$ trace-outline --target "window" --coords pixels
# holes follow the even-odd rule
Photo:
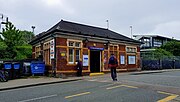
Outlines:
[[[125,64],[125,56],[124,55],[120,55],[120,64]]]
[[[110,54],[114,54],[114,55],[117,59],[118,55],[118,50],[117,45],[110,45]]]
[[[70,41],[69,44],[69,46],[74,46],[74,42]]]
[[[68,44],[68,50],[69,50],[68,54],[69,52],[68,57],[68,63],[71,64],[75,64],[76,61],[80,59],[81,43],[82,42],[73,41],[69,41]]]
[[[80,42],[76,42],[75,45],[75,47],[80,47]]]
[[[150,45],[150,39],[148,38],[144,38],[144,42],[143,40],[144,43],[143,46],[149,47]]]
[[[69,63],[74,63],[74,59],[73,54],[74,56],[74,52],[73,48],[69,48]]]
[[[80,49],[76,49],[76,61],[80,59]]]
[[[136,48],[134,47],[126,47],[126,52],[135,53],[136,52]]]
[[[136,64],[136,57],[134,56],[128,56],[128,64]]]
[[[160,47],[162,45],[162,41],[159,39],[154,39],[154,46],[156,47]]]

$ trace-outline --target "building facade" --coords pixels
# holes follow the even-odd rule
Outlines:
[[[35,58],[41,57],[46,64],[52,66],[52,68],[48,70],[51,74],[54,70],[56,74],[71,74],[76,72],[76,68],[77,60],[82,60],[83,64],[83,73],[85,74],[96,72],[108,72],[110,71],[108,67],[108,60],[111,54],[113,53],[116,57],[118,60],[119,65],[117,69],[117,71],[123,71],[136,70],[140,69],[140,42],[129,38],[127,37],[107,29],[80,24],[61,20],[61,21],[51,28],[45,32],[42,33],[36,36],[30,43],[33,47],[32,54],[34,59]]]
[[[138,40],[144,44],[141,44],[140,48],[143,49],[148,49],[157,48],[161,46],[161,45],[165,45],[168,41],[172,41],[172,38],[169,38],[157,35],[133,35],[134,39],[137,40]]]
[[[142,42],[141,46],[140,47],[141,57],[148,55],[150,55],[148,54],[152,52],[150,51],[153,51],[157,48],[162,47],[160,46],[164,45],[169,41],[175,40],[173,38],[169,38],[157,35],[133,35],[134,39],[139,41]]]

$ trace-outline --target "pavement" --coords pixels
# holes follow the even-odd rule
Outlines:
[[[0,82],[0,91],[5,90],[15,89],[20,88],[29,87],[41,85],[52,84],[56,83],[60,83],[74,81],[82,80],[88,78],[93,77],[97,77],[95,76],[85,76],[81,77],[68,77],[64,79],[62,78],[45,77],[36,78],[32,78],[20,79],[10,80],[7,82]],[[171,71],[175,71],[180,70],[180,69],[169,69],[165,70],[156,70],[144,71],[128,72],[120,72],[122,73],[117,75],[122,75],[127,74],[132,75],[143,74],[158,73]],[[103,74],[101,74],[100,75],[103,77]],[[104,74],[104,75],[108,75],[106,74]],[[95,75],[97,75],[96,73]]]
[[[60,83],[74,81],[82,80],[82,78],[78,77],[72,77],[64,79],[62,78],[45,77],[44,77],[40,77],[38,78],[34,78],[18,79],[10,80],[7,82],[0,82],[0,91],[5,90],[15,89],[20,88],[29,87],[43,85],[49,84]]]

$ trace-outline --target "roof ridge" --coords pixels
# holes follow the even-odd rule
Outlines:
[[[84,26],[95,28],[106,30],[108,30],[110,29],[99,27],[91,25],[88,25],[80,23],[73,22],[64,20],[61,20],[61,21],[74,24]]]

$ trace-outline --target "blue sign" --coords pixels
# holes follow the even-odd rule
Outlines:
[[[44,62],[40,62],[36,61],[38,62],[31,62],[31,70],[32,74],[39,74],[37,73],[41,74],[44,74],[45,68],[45,63]]]
[[[91,50],[102,50],[100,51],[104,50],[104,48],[100,48],[92,47],[87,47]]]

